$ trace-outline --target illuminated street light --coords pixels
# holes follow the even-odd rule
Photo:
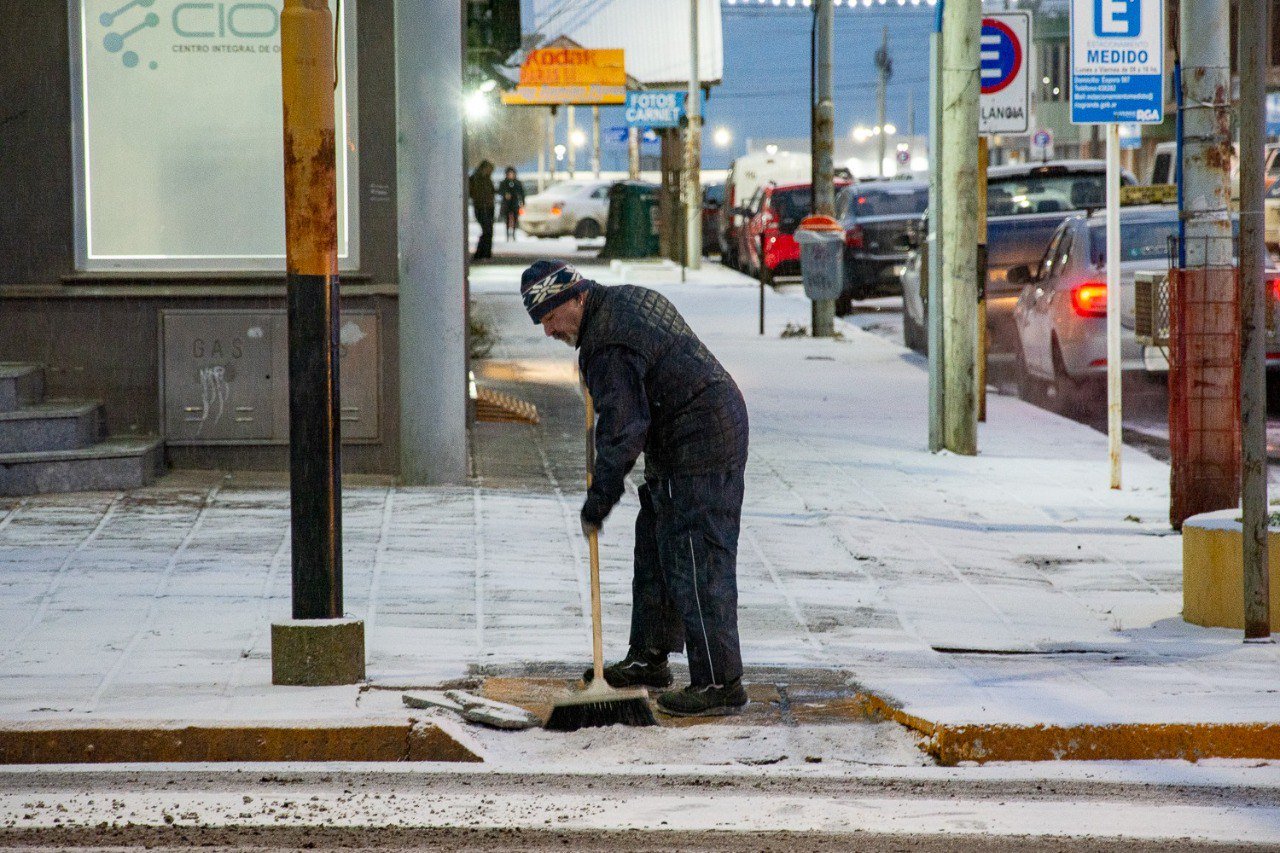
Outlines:
[[[897,130],[896,126],[890,123],[885,123],[883,130],[886,135],[891,136],[895,134]]]
[[[854,128],[852,132],[853,139],[857,142],[864,142],[873,135],[872,129],[859,125]]]
[[[717,147],[724,148],[728,146],[732,139],[732,135],[726,127],[720,126],[715,129],[713,133],[713,142]]]
[[[563,161],[567,150],[565,144],[555,144],[554,149],[555,157],[557,161]]]
[[[586,142],[586,135],[582,130],[575,128],[570,134],[569,141],[575,148],[584,146]]]
[[[766,153],[770,156],[776,155],[779,147],[775,144],[770,143],[765,146]]]
[[[488,117],[491,111],[490,103],[484,92],[480,91],[472,92],[467,98],[464,105],[467,118],[471,121],[482,121]]]

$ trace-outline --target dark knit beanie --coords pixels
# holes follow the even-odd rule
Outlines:
[[[538,260],[523,273],[520,288],[525,308],[535,324],[539,324],[545,315],[587,289],[591,282],[583,278],[575,268],[560,260]]]

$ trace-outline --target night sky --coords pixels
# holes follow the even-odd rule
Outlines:
[[[713,91],[704,113],[704,169],[726,169],[733,157],[743,153],[748,138],[809,136],[808,96],[811,11],[807,9],[752,5],[722,5],[724,52],[724,80]],[[908,126],[908,96],[914,92],[917,134],[928,132],[928,40],[933,24],[933,6],[899,6],[892,0],[888,5],[835,9],[835,128],[838,136],[847,136],[856,124],[875,125],[877,71],[873,62],[884,25],[888,25],[893,71],[888,90],[888,121],[905,133]],[[626,170],[625,144],[605,142],[601,163],[606,170]],[[712,145],[712,133],[719,125],[729,129],[734,139],[727,150]],[[602,108],[602,127],[623,125],[620,108]]]

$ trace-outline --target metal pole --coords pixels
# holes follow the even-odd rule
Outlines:
[[[1266,426],[1266,307],[1264,211],[1264,105],[1266,89],[1270,0],[1239,0],[1238,57],[1240,79],[1239,136],[1240,160],[1240,242],[1239,249],[1242,332],[1241,410],[1242,414],[1242,488],[1244,627],[1245,641],[1270,641],[1271,629],[1268,546],[1268,500]]]
[[[462,78],[463,34],[462,15],[456,4],[399,4],[395,5],[396,147],[398,256],[399,444],[400,478],[407,486],[463,482],[468,473],[467,396],[466,200],[464,191],[463,130],[456,94]]]
[[[832,61],[834,49],[832,0],[815,0],[816,28],[815,46],[816,50],[816,101],[813,112],[814,127],[811,142],[812,173],[814,177],[812,188],[813,209],[816,215],[834,216],[834,167],[833,160],[834,136],[833,68]],[[831,337],[834,333],[834,300],[823,299],[812,301],[812,333],[814,337]]]
[[[976,358],[977,354],[977,245],[971,234],[978,215],[977,184],[980,0],[949,0],[943,13],[942,138],[944,153],[941,178],[943,248],[941,289],[943,293],[945,369],[943,428],[945,446],[953,452],[968,456],[977,454]]]
[[[574,138],[576,130],[575,109],[575,105],[571,104],[567,106],[566,151],[568,178],[572,180],[575,176],[576,164],[576,146],[574,142]]]
[[[640,176],[640,131],[638,127],[628,127],[628,175],[630,180],[639,180]]]
[[[547,149],[548,167],[549,171],[548,176],[548,186],[555,183],[556,175],[555,141],[556,125],[556,107],[552,106],[549,111],[546,125],[547,133]]]
[[[598,105],[592,105],[592,158],[591,163],[594,178],[598,180],[601,174],[601,154],[600,131],[600,113]]]
[[[977,295],[977,418],[979,422],[986,422],[988,357],[986,283],[987,239],[987,173],[989,165],[989,142],[986,136],[980,136],[978,140],[977,201],[980,215],[976,221],[977,255],[976,281]]]
[[[538,192],[542,192],[545,188],[547,184],[546,175],[547,162],[546,158],[547,152],[547,146],[546,142],[548,130],[548,124],[547,117],[545,116],[540,119],[540,123],[543,136],[542,144],[539,145],[538,155],[537,178],[537,188]]]
[[[1121,253],[1120,230],[1120,200],[1119,126],[1113,123],[1106,126],[1106,298],[1107,412],[1110,482],[1111,489],[1121,489],[1122,414],[1121,395],[1121,343],[1120,338],[1121,288],[1120,267]]]
[[[333,20],[325,0],[287,0],[281,15],[281,27],[288,336],[292,574],[292,614],[294,619],[329,619],[343,616],[340,454],[340,414],[338,360],[339,296],[337,242]]]
[[[929,195],[925,263],[922,268],[926,284],[922,297],[925,301],[929,387],[929,450],[936,453],[945,446],[943,434],[944,384],[943,316],[943,297],[941,285],[942,227],[941,166],[943,160],[941,118],[942,17],[946,0],[938,0],[933,31],[930,35],[929,139],[928,147],[929,167]]]
[[[690,270],[700,269],[702,252],[700,163],[701,157],[701,96],[699,58],[699,8],[702,0],[690,0],[690,62],[688,92],[686,103],[687,123],[684,172],[686,244],[685,265]]]
[[[884,163],[886,151],[887,134],[885,130],[886,122],[886,105],[887,83],[890,73],[891,65],[888,54],[888,29],[886,24],[882,32],[882,44],[876,55],[876,63],[879,70],[877,98],[878,115],[877,136],[877,175],[883,178],[885,174]]]

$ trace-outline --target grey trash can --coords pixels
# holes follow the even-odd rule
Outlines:
[[[843,267],[844,243],[844,232],[837,221],[830,217],[822,216],[810,216],[802,220],[795,233],[795,238],[799,244],[801,257],[801,273],[805,295],[812,300],[835,300],[842,294],[844,282]]]

